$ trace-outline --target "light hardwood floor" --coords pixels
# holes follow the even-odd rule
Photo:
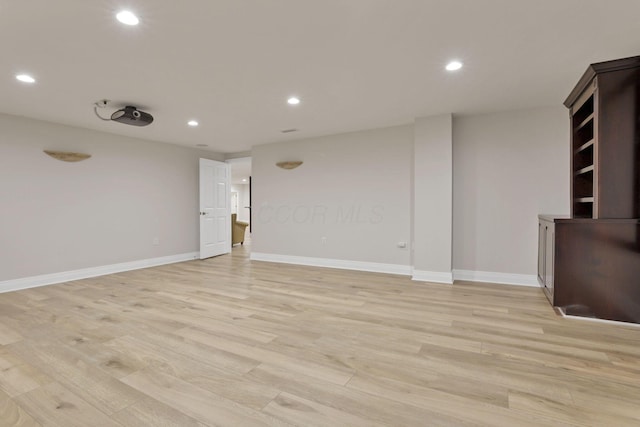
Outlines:
[[[291,426],[467,426],[474,425],[521,426],[534,425],[615,426],[640,425],[640,329],[564,319],[555,314],[539,289],[485,284],[457,283],[453,286],[413,282],[405,277],[248,261],[244,247],[238,247],[233,255],[112,275],[0,295],[0,424],[27,426]]]

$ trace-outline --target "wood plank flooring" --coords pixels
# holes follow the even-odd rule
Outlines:
[[[453,286],[413,282],[405,277],[248,261],[246,247],[236,247],[230,256],[140,270],[0,295],[0,426],[334,426],[636,426],[640,425],[640,328],[592,323],[557,317],[539,289],[486,284],[457,283]]]

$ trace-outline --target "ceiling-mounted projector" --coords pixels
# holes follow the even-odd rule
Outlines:
[[[111,116],[111,120],[130,125],[137,126],[146,126],[152,123],[154,119],[152,115],[143,111],[138,110],[135,106],[126,106],[125,108],[115,111]]]
[[[94,103],[94,111],[96,116],[103,121],[115,121],[126,124],[140,127],[150,125],[154,120],[152,115],[146,112],[139,110],[134,106],[127,106],[116,111],[108,118],[101,115],[98,111],[108,107],[110,102],[108,99],[103,99]]]

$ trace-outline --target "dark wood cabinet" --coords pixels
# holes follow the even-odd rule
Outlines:
[[[571,217],[539,216],[538,279],[551,303],[568,314],[629,322],[640,323],[640,205],[640,56],[590,65],[565,102],[570,111],[571,127]]]
[[[566,314],[629,322],[640,323],[640,219],[582,219],[539,215],[538,279],[551,304],[562,309]]]
[[[556,220],[555,253],[556,261],[555,280],[558,285],[554,291],[554,304],[562,308],[568,314],[629,322],[640,323],[640,219],[604,219]]]

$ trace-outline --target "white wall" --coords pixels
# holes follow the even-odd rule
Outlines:
[[[454,118],[453,136],[454,186],[454,228],[453,235],[454,269],[464,270],[535,275],[537,264],[537,217],[538,213],[569,214],[569,125],[567,109],[560,107],[538,109]]]
[[[258,253],[333,259],[408,266],[410,262],[409,248],[401,249],[396,246],[399,241],[410,242],[411,163],[413,144],[413,125],[335,135],[299,141],[255,146],[252,152],[253,218],[252,251]],[[303,160],[303,164],[295,170],[284,170],[275,166],[276,161]]]
[[[413,229],[413,275],[415,279],[452,283],[452,193],[453,189],[452,128],[452,114],[416,119],[414,126],[414,139],[413,168],[414,172]]]
[[[293,142],[256,146],[253,151],[254,215],[253,252],[412,266],[417,273],[434,272],[450,273],[453,263],[454,275],[478,272],[498,273],[482,276],[513,283],[534,284],[537,264],[537,214],[542,213],[568,214],[569,210],[569,151],[568,114],[562,106],[452,118],[448,115],[417,119],[414,125],[344,134]],[[292,171],[279,170],[274,163],[284,160],[304,160],[304,165]],[[414,257],[396,247],[397,242],[414,240]],[[450,203],[453,179],[453,209]]]
[[[198,194],[198,157],[221,160],[219,155],[166,144],[140,140],[5,115],[0,115],[0,281],[198,251]],[[291,142],[258,146],[253,149],[254,217],[253,252],[407,266],[411,266],[410,250],[397,248],[398,241],[412,241],[410,221],[415,206],[432,202],[418,190],[414,201],[412,183],[434,166],[414,159],[414,130],[428,131],[428,121],[412,125],[344,134]],[[569,213],[569,154],[568,113],[560,107],[453,118],[453,269],[461,270],[536,275],[537,213]],[[94,157],[79,163],[62,163],[42,154],[43,149],[87,152]],[[304,160],[300,168],[287,171],[275,167],[277,160]],[[421,223],[436,221],[440,211],[415,219]],[[432,260],[421,256],[413,262],[419,266]],[[152,245],[156,236],[161,244]]]
[[[198,157],[222,160],[220,155],[172,145],[130,138],[0,114],[0,281],[198,251]],[[55,160],[43,153],[43,149],[84,152],[93,155],[90,159],[77,163],[67,163]],[[152,245],[156,236],[161,244]]]

